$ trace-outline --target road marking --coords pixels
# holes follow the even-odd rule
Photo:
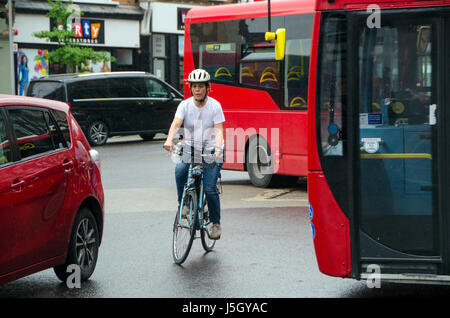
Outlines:
[[[177,196],[175,187],[163,187],[159,188],[138,188],[116,189],[105,189],[105,213],[149,212],[171,211],[175,211],[177,207],[176,197]],[[227,185],[223,187],[224,194],[220,196],[223,209],[266,207],[306,206],[308,202],[306,191],[300,191],[296,189],[265,189],[261,194],[261,189],[239,185]]]
[[[294,189],[268,189],[262,193],[258,194],[254,197],[244,199],[242,200],[249,201],[268,201],[289,202],[287,201],[294,202],[308,202],[307,196],[306,192],[303,193]],[[293,194],[287,197],[286,196],[287,194]]]

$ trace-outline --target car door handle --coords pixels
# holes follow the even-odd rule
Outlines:
[[[11,188],[13,192],[18,192],[22,191],[23,188],[25,184],[25,181],[23,179],[17,178],[16,179],[15,178],[11,184]]]
[[[63,168],[64,168],[65,172],[70,172],[73,168],[74,165],[72,160],[66,159],[65,159],[62,164]]]

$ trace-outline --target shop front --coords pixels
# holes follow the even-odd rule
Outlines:
[[[136,71],[147,70],[145,63],[141,57],[142,53],[140,38],[140,25],[144,12],[141,8],[130,6],[120,6],[114,2],[107,2],[100,4],[76,4],[83,14],[73,20],[74,36],[71,40],[84,46],[91,46],[94,50],[105,51],[110,55],[115,57],[115,62],[104,61],[96,63],[89,62],[84,68],[92,72],[123,71]],[[44,56],[48,51],[57,48],[57,42],[48,42],[44,39],[40,39],[34,36],[35,32],[51,29],[56,23],[46,15],[50,8],[47,2],[20,0],[15,4],[15,27],[19,32],[14,38],[15,48],[15,56],[17,87],[17,91],[19,95],[23,94],[29,81],[46,75],[63,73],[67,70],[59,64],[50,65]]]
[[[166,81],[182,92],[183,90],[183,74],[184,30],[184,19],[189,9],[197,6],[173,3],[154,2],[150,2],[146,12],[150,17],[147,31],[144,23],[141,31],[144,36],[147,35],[149,44],[149,53],[150,57],[149,62],[151,72],[161,79]]]

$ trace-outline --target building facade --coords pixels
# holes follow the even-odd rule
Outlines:
[[[0,0],[0,70],[2,70],[2,75],[0,78],[0,94],[10,94],[14,92],[14,67],[11,67],[11,60],[13,60],[13,42],[9,32],[10,29],[9,20],[8,0]]]
[[[115,57],[115,62],[106,61],[93,64],[85,65],[91,72],[120,71],[128,70],[150,72],[169,83],[177,89],[182,90],[184,38],[184,18],[188,10],[197,6],[212,5],[238,1],[226,0],[166,1],[143,0],[76,0],[72,3],[83,13],[79,16],[74,16],[74,27],[75,35],[73,39],[82,45],[91,47],[95,50],[107,51],[110,55]],[[64,68],[59,65],[49,65],[44,56],[47,51],[57,48],[57,43],[34,37],[35,32],[51,29],[56,23],[46,16],[50,9],[47,0],[14,0],[15,20],[13,24],[18,33],[14,37],[14,63],[16,67],[16,79],[22,78],[19,70],[27,68],[28,80],[52,74],[66,72]],[[24,89],[17,82],[16,93],[23,93]],[[78,20],[78,30],[75,24]]]

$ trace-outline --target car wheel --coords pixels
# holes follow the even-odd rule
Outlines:
[[[88,128],[87,135],[88,140],[92,147],[93,146],[100,146],[105,144],[108,138],[109,132],[107,125],[102,121],[95,121],[90,124]]]
[[[148,141],[154,140],[153,139],[155,135],[155,133],[143,133],[141,134],[140,135],[140,136],[143,140]]]
[[[77,215],[72,229],[66,262],[64,264],[54,267],[55,273],[59,279],[65,282],[72,273],[68,268],[71,265],[75,265],[79,266],[80,272],[80,281],[82,282],[88,280],[93,273],[96,266],[100,242],[99,231],[95,218],[92,213],[88,208],[82,208]]]

